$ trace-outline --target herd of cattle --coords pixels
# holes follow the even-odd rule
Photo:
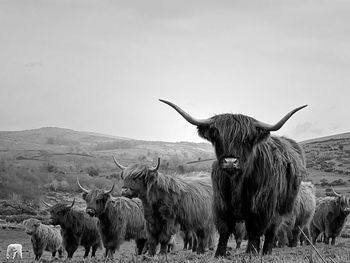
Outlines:
[[[54,205],[43,202],[49,207],[50,223],[61,228],[44,225],[34,218],[24,221],[26,231],[31,237],[35,259],[39,260],[44,251],[50,251],[54,257],[58,251],[60,257],[65,249],[70,259],[79,246],[85,247],[85,258],[92,248],[91,256],[94,257],[97,249],[104,246],[106,259],[112,259],[115,252],[125,240],[135,240],[137,254],[148,253],[149,257],[156,254],[160,244],[160,253],[167,253],[174,243],[174,235],[181,232],[185,247],[200,254],[216,246],[215,256],[225,256],[228,240],[233,234],[238,248],[244,238],[248,240],[246,253],[259,253],[261,237],[264,237],[263,254],[270,254],[273,247],[288,245],[292,247],[309,242],[302,237],[300,229],[314,244],[321,233],[324,237],[324,242],[334,244],[344,225],[347,216],[350,212],[350,195],[334,193],[333,197],[316,198],[314,185],[306,180],[306,165],[304,153],[300,145],[291,139],[270,135],[270,132],[279,130],[293,114],[306,106],[294,109],[273,126],[240,114],[220,114],[207,119],[196,119],[173,103],[160,100],[173,108],[190,123],[197,127],[199,135],[211,142],[214,147],[217,160],[213,163],[211,177],[186,177],[158,173],[160,160],[155,168],[142,164],[135,164],[125,167],[113,158],[114,162],[121,171],[124,184],[121,196],[111,197],[114,186],[108,191],[97,189],[90,190],[85,188],[77,181],[86,203],[86,212],[73,209],[74,201],[69,205],[59,203]],[[215,238],[219,236],[217,244]]]

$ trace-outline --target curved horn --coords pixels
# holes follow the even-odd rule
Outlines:
[[[104,192],[105,194],[109,194],[113,191],[115,184],[116,183],[113,183],[112,188],[109,190]]]
[[[126,169],[126,167],[118,163],[114,156],[113,155],[114,164],[115,162],[116,166],[122,170]]]
[[[72,204],[67,208],[72,208],[74,206],[75,202],[75,198],[74,197]]]
[[[187,113],[179,107],[171,102],[164,100],[160,99],[158,100],[172,107],[173,108],[183,117],[190,123],[197,126],[204,125],[209,125],[211,122],[212,124],[212,119],[197,119],[193,117]]]
[[[149,171],[154,172],[158,170],[160,166],[160,159],[158,156],[158,162],[156,167],[153,167],[149,169]]]
[[[334,189],[333,187],[331,188],[334,195],[338,197],[341,197],[341,194],[337,193]]]
[[[273,125],[268,124],[258,121],[257,120],[256,126],[267,130],[270,131],[276,131],[280,129],[288,120],[293,114],[302,109],[306,107],[308,105],[304,105],[299,107],[298,107],[291,111],[283,117],[280,121]]]
[[[42,203],[48,207],[52,207],[52,205],[51,205],[43,200],[42,199]]]
[[[89,190],[85,189],[87,188],[82,187],[80,183],[78,178],[77,177],[77,182],[79,187],[83,192],[88,193],[89,193]]]

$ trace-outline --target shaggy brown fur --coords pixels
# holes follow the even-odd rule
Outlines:
[[[344,226],[347,217],[350,212],[350,194],[346,194],[338,197],[327,197],[320,199],[318,205],[317,203],[315,214],[312,221],[310,229],[311,230],[312,242],[315,243],[317,238],[320,233],[324,232],[324,242],[329,245],[329,239],[332,238],[331,244],[335,245],[336,238],[340,233]]]
[[[31,241],[35,258],[38,261],[41,257],[44,251],[48,251],[52,253],[52,257],[55,257],[57,251],[61,259],[63,251],[62,242],[62,237],[60,232],[60,228],[48,226],[43,224],[37,219],[31,218],[22,222],[25,227],[25,232],[31,236]]]
[[[313,218],[315,212],[316,204],[315,189],[314,185],[310,182],[301,182],[300,188],[295,203],[292,213],[284,218],[278,235],[279,239],[279,247],[284,245],[288,242],[289,247],[296,247],[297,243],[300,238],[300,232],[299,227],[304,231],[306,235],[310,238],[310,224]]]
[[[65,204],[59,203],[49,208],[50,216],[50,223],[54,225],[60,225],[62,229],[63,244],[68,255],[68,259],[72,259],[73,255],[79,246],[83,246],[85,249],[84,259],[88,256],[91,247],[92,249],[91,257],[95,257],[96,250],[101,247],[101,238],[98,229],[97,225],[98,221],[96,218],[92,218],[88,215],[82,211],[77,211],[72,209],[72,207]]]
[[[216,225],[220,236],[215,256],[225,256],[228,239],[233,232],[237,221],[245,221],[248,238],[247,252],[259,252],[260,246],[260,236],[265,235],[263,254],[271,253],[274,239],[283,216],[291,213],[295,202],[301,180],[306,174],[304,153],[301,147],[293,140],[277,136],[270,136],[270,130],[277,130],[297,111],[306,106],[293,110],[274,126],[264,124],[248,116],[237,114],[220,114],[204,120],[197,120],[169,101],[160,100],[172,107],[190,123],[197,126],[199,136],[204,138],[211,142],[215,149],[217,161],[213,162],[212,178],[214,197],[214,213]]]
[[[105,256],[112,259],[116,250],[119,250],[120,245],[126,240],[135,239],[138,254],[142,253],[145,244],[147,240],[146,231],[146,222],[144,218],[143,206],[141,200],[137,198],[131,199],[123,197],[118,197],[112,198],[111,195],[103,190],[95,189],[83,194],[83,197],[87,205],[86,211],[92,216],[96,216],[99,220],[99,230],[101,234],[104,246],[106,249]]]
[[[145,165],[132,165],[123,170],[124,183],[124,187],[132,196],[140,198],[143,203],[147,224],[149,248],[149,254],[154,256],[157,243],[161,242],[161,253],[166,253],[167,244],[172,234],[176,232],[175,224],[180,224],[182,230],[187,231],[194,231],[198,239],[197,253],[204,253],[206,247],[214,229],[212,211],[212,188],[210,178],[200,178],[173,176],[162,174],[150,169]]]

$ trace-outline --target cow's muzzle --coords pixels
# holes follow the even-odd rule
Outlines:
[[[350,214],[350,208],[346,208],[345,207],[344,212],[346,215]]]
[[[130,198],[133,196],[132,192],[130,188],[122,188],[121,195],[122,193],[122,196]]]
[[[222,158],[220,162],[220,167],[225,170],[236,170],[240,169],[239,159],[234,157],[225,157],[227,158]]]
[[[91,208],[87,208],[86,211],[86,213],[90,215],[92,217],[96,215],[96,211],[95,210]]]

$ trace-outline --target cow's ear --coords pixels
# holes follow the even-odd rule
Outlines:
[[[145,182],[148,183],[154,182],[158,176],[158,171],[150,171],[148,170],[146,175],[145,178]]]
[[[220,135],[216,127],[211,127],[208,125],[201,125],[203,126],[198,126],[197,128],[199,136],[213,143],[218,140],[218,139]]]
[[[265,140],[270,136],[270,132],[265,129],[259,128],[255,128],[257,129],[257,133],[255,137],[254,135],[254,140],[253,144],[257,144]]]
[[[86,199],[87,193],[85,192],[82,193],[82,197],[85,201]]]
[[[103,202],[107,202],[107,201],[111,194],[109,193],[104,193],[102,196],[102,198]]]

